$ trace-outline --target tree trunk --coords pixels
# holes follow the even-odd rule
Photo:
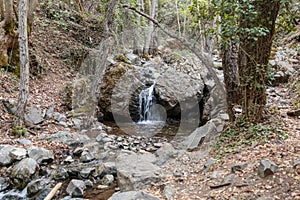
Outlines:
[[[140,44],[140,37],[141,31],[140,33],[141,21],[141,16],[139,14],[135,14],[136,16],[136,24],[135,31],[134,44],[134,48],[133,53],[137,55],[141,55],[142,54],[142,50]],[[138,0],[138,6],[137,6],[139,10],[142,10],[143,6],[143,2],[142,0]]]
[[[154,30],[154,25],[152,21],[150,19],[149,24],[148,32],[147,34],[145,43],[144,52],[145,54],[149,54],[150,52],[150,48],[153,48],[151,47],[150,47],[152,39],[152,35]],[[149,0],[149,8],[151,8],[150,11],[150,16],[152,19],[156,19],[157,12],[158,0],[152,0],[152,2]]]
[[[227,97],[226,95],[227,112],[231,121],[235,121],[234,105],[239,104],[240,104],[240,98],[241,98],[239,86],[238,73],[238,62],[237,64],[238,49],[236,43],[232,40],[231,39],[229,45],[224,45],[222,55],[222,64],[224,76],[224,79],[226,91]]]
[[[5,29],[7,34],[8,32],[11,35],[13,35],[14,31],[15,21],[14,23],[13,15],[14,11],[13,6],[13,0],[7,0],[3,1],[5,2],[5,25],[4,29]]]
[[[242,108],[243,110],[243,117],[248,120],[254,122],[261,121],[263,117],[263,113],[266,102],[266,77],[268,61],[270,54],[273,37],[275,30],[275,23],[280,6],[280,0],[268,0],[264,1],[260,0],[255,0],[253,4],[254,10],[257,14],[256,16],[242,15],[240,19],[240,29],[252,29],[256,27],[263,27],[268,30],[263,36],[263,34],[256,37],[244,33],[240,35],[240,43],[238,63],[239,69],[240,81],[243,98]],[[245,1],[240,1],[242,7]]]
[[[5,13],[4,4],[4,0],[0,0],[0,21],[4,20],[5,18]]]
[[[27,0],[19,0],[19,39],[20,61],[20,84],[19,93],[18,104],[16,112],[15,125],[18,126],[24,126],[25,110],[29,93],[29,62],[28,43],[27,22]]]

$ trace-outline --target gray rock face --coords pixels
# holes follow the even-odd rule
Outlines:
[[[44,114],[42,110],[38,108],[32,107],[28,107],[27,110],[25,117],[25,120],[30,124],[35,124],[33,125],[41,123],[44,119]]]
[[[4,166],[7,165],[12,164],[13,160],[9,155],[10,152],[13,148],[14,150],[14,147],[10,145],[1,145],[0,148],[0,166]]]
[[[86,186],[84,182],[84,181],[73,179],[69,184],[66,190],[68,194],[72,197],[83,197],[84,193],[85,188],[86,190]]]
[[[258,172],[259,176],[263,178],[269,176],[269,175],[273,175],[276,171],[278,167],[276,164],[265,158],[260,161],[260,164],[258,168]]]
[[[70,132],[66,131],[60,131],[55,134],[54,134],[47,138],[47,140],[51,141],[55,141],[63,143],[73,147],[76,146],[80,146],[89,141],[90,139],[89,137],[85,135],[75,134],[76,133],[72,134]]]
[[[142,200],[140,199],[145,200],[159,200],[159,198],[152,196],[142,191],[128,191],[130,192],[117,193],[113,195],[113,196],[108,199],[109,200]]]
[[[88,149],[84,149],[82,153],[81,152],[80,160],[81,162],[85,162],[84,163],[93,161],[95,158],[93,154],[91,154],[91,153]]]
[[[9,156],[14,160],[18,161],[21,160],[26,157],[27,153],[26,149],[22,148],[15,148],[13,149],[9,152]]]
[[[127,191],[140,189],[145,188],[151,183],[156,182],[162,178],[161,169],[157,166],[153,164],[156,161],[155,156],[149,153],[142,154],[138,154],[131,152],[124,152],[119,155],[116,160],[116,164],[118,181],[119,186],[121,191]]]
[[[34,159],[30,158],[25,158],[15,165],[12,169],[11,176],[15,184],[18,185],[19,188],[24,188],[26,185],[31,179],[31,178],[36,172],[38,168],[39,167],[37,162]]]
[[[28,148],[28,154],[30,158],[32,158],[37,161],[38,164],[47,163],[49,163],[53,161],[54,160],[54,156],[53,152],[44,148],[36,147],[33,146]]]
[[[206,124],[198,128],[189,136],[185,139],[182,143],[183,148],[187,149],[188,151],[192,151],[198,148],[204,141],[206,137],[211,137],[212,135],[216,135],[218,132],[216,127],[214,123],[210,121]]]

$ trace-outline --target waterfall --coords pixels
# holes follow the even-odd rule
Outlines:
[[[139,123],[148,122],[158,121],[162,121],[162,117],[158,108],[156,105],[156,98],[154,94],[154,89],[155,83],[150,86],[150,87],[145,89],[140,92],[139,97],[139,110],[140,116]]]

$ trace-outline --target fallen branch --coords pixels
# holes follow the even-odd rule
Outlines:
[[[61,181],[60,183],[56,184],[56,185],[50,192],[46,197],[44,200],[51,200],[54,196],[58,190],[59,190],[62,185]]]
[[[205,66],[214,80],[216,84],[216,85],[220,91],[223,97],[220,97],[220,99],[226,99],[225,95],[226,93],[222,83],[221,82],[215,73],[213,69],[214,65],[212,61],[200,48],[196,48],[195,44],[193,44],[189,42],[184,38],[176,35],[169,31],[160,23],[155,19],[152,18],[147,14],[141,11],[136,8],[126,4],[123,4],[122,7],[125,8],[129,9],[135,12],[151,21],[167,35],[172,38],[176,39],[177,40],[184,46],[194,53],[200,60]]]

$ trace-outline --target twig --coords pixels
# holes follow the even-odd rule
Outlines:
[[[56,184],[56,185],[50,192],[46,197],[44,200],[51,200],[54,196],[58,190],[59,190],[62,185],[61,181],[60,183]]]

